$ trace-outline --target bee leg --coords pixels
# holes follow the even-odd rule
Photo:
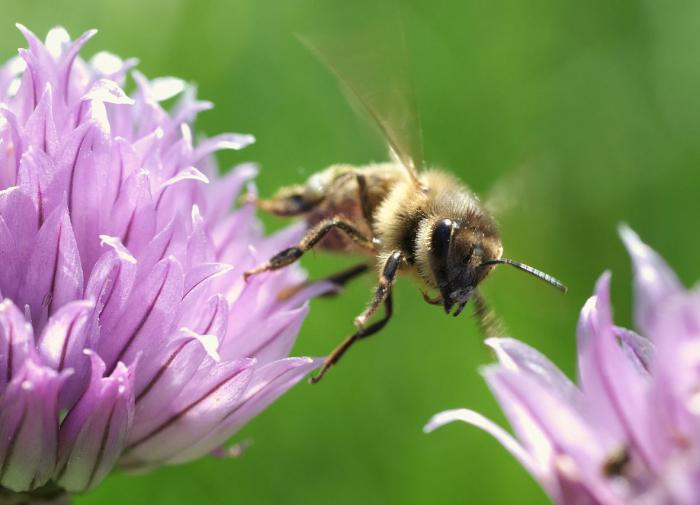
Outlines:
[[[427,292],[423,291],[421,291],[423,298],[423,300],[427,303],[431,305],[442,305],[443,301],[442,296],[439,295],[435,297],[431,297]]]
[[[337,229],[347,234],[355,243],[374,251],[374,246],[371,240],[367,239],[353,224],[346,220],[338,217],[322,220],[315,226],[307,232],[298,245],[290,247],[280,252],[274,256],[266,263],[243,274],[245,279],[253,275],[267,271],[280,269],[295,262],[307,251],[311,249],[316,245],[332,230]]]
[[[342,288],[352,280],[368,271],[370,267],[367,263],[362,263],[349,268],[331,275],[322,279],[335,285],[339,288]],[[332,292],[322,296],[333,296]]]
[[[290,217],[302,215],[310,211],[322,201],[323,197],[311,196],[304,186],[297,185],[280,189],[271,199],[256,199],[254,203],[260,209],[271,214],[282,217]]]
[[[364,327],[367,320],[373,315],[389,294],[394,282],[400,266],[404,258],[402,251],[393,251],[385,261],[379,281],[373,297],[369,305],[354,321],[355,325],[360,329]]]
[[[318,383],[332,366],[336,364],[340,359],[356,341],[366,338],[380,331],[389,321],[393,313],[393,304],[391,291],[390,288],[384,300],[385,312],[384,317],[365,328],[359,329],[353,334],[342,342],[332,353],[328,355],[318,374],[310,378],[309,381],[312,385]]]
[[[340,344],[326,359],[319,373],[310,379],[311,383],[317,383],[325,374],[329,368],[335,364],[356,341],[370,336],[382,329],[390,319],[393,312],[392,289],[398,271],[403,261],[403,254],[399,251],[393,251],[385,261],[376,291],[370,305],[354,322],[358,327],[356,332]],[[378,308],[383,303],[385,307],[385,313],[383,318],[366,327],[364,323]]]
[[[339,289],[343,287],[353,279],[361,275],[369,270],[369,265],[365,262],[354,266],[323,278],[318,280],[312,281],[308,280],[284,289],[278,294],[278,299],[283,300],[289,299],[303,289],[317,282],[329,282]],[[336,295],[337,291],[330,291],[319,296],[321,297],[331,297]]]
[[[484,338],[495,337],[501,337],[505,335],[505,328],[501,321],[493,311],[479,291],[474,291],[474,303],[473,316],[475,319]]]

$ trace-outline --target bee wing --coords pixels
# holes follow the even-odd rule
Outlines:
[[[512,211],[517,209],[522,211],[527,204],[527,199],[523,196],[533,188],[528,188],[529,181],[533,180],[531,173],[531,167],[528,165],[523,165],[516,168],[506,175],[500,176],[495,183],[486,194],[483,203],[484,209],[497,218],[502,218]]]
[[[405,43],[399,16],[392,16],[393,20],[379,24],[371,17],[364,17],[358,28],[346,26],[325,34],[296,34],[300,40],[338,79],[345,90],[350,102],[359,106],[379,129],[389,145],[390,152],[407,170],[414,181],[418,184],[417,172],[422,168],[423,159],[420,129],[415,102],[415,97],[409,71]]]

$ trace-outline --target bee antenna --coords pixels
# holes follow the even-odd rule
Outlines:
[[[539,279],[544,281],[558,289],[564,293],[566,293],[568,289],[564,284],[554,277],[533,267],[513,260],[508,258],[499,258],[497,259],[489,260],[482,263],[481,266],[485,266],[499,264],[509,264],[520,270],[524,271],[534,276]]]

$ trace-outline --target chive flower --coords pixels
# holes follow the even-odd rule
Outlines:
[[[224,134],[209,138],[195,137],[191,128],[197,114],[213,106],[196,98],[194,88],[173,76],[149,80],[135,69],[136,63],[102,51],[86,62],[77,54],[96,31],[88,31],[73,42],[63,28],[51,29],[44,43],[25,27],[18,25],[29,46],[0,68],[0,406],[0,500],[17,492],[42,497],[92,489],[117,465],[130,469],[149,469],[158,465],[183,463],[216,451],[242,426],[319,364],[316,359],[287,357],[307,311],[307,299],[324,287],[318,284],[282,301],[276,294],[283,288],[303,281],[304,275],[295,267],[244,282],[242,273],[295,240],[303,230],[292,227],[265,238],[250,203],[234,209],[236,197],[257,173],[253,165],[241,165],[220,177],[212,154],[219,149],[240,149],[255,141],[251,135]]]
[[[452,421],[461,420],[484,429],[496,438],[542,486],[556,504],[567,505],[692,505],[700,503],[700,291],[696,288],[687,292],[667,264],[629,228],[623,227],[620,233],[634,264],[635,322],[638,333],[615,325],[612,320],[608,273],[603,274],[581,312],[577,331],[578,349],[578,384],[574,384],[552,363],[536,350],[514,339],[494,338],[486,342],[496,353],[498,364],[487,366],[482,372],[512,427],[514,436],[476,412],[466,409],[451,410],[436,415],[425,428],[429,431]]]

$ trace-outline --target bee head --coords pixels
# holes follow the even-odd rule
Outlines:
[[[502,246],[495,227],[489,222],[476,220],[468,226],[456,219],[443,218],[434,222],[429,232],[429,251],[427,261],[435,285],[440,290],[442,302],[446,313],[450,313],[455,306],[458,307],[452,315],[456,316],[461,313],[476,288],[494,267],[500,264],[507,264],[526,272],[564,292],[568,289],[556,278],[535,268],[508,258],[502,258]]]
[[[429,266],[440,293],[446,313],[450,313],[453,307],[457,306],[454,316],[460,313],[469,300],[474,290],[487,275],[491,269],[488,263],[499,259],[502,253],[502,246],[493,226],[483,227],[465,226],[458,220],[444,218],[435,222],[432,228],[430,240]]]

